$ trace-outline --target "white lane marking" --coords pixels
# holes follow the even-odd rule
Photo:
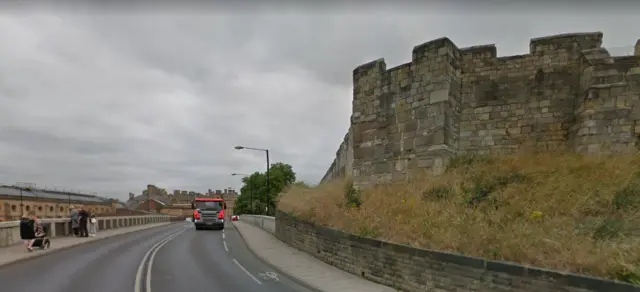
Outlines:
[[[142,284],[142,277],[144,266],[151,253],[152,253],[155,248],[168,239],[172,239],[174,235],[176,235],[185,231],[187,229],[181,229],[169,235],[157,243],[148,250],[141,261],[140,265],[138,267],[136,274],[134,288],[134,292],[142,292],[141,286]]]
[[[277,277],[277,273],[273,272],[267,272],[263,273],[260,273],[259,275],[262,279],[267,280],[272,279],[276,281],[279,281],[279,278]]]
[[[222,233],[222,238],[225,239],[225,235],[226,234]]]
[[[224,248],[227,253],[229,251],[227,246],[226,241],[223,241]]]
[[[145,287],[146,292],[151,292],[151,280],[152,276],[151,276],[154,259],[157,253],[162,247],[173,239],[181,234],[187,230],[183,229],[182,231],[175,233],[169,238],[168,238],[163,242],[155,248],[155,250],[151,253],[148,264],[147,263],[146,283]]]
[[[234,258],[233,261],[236,265],[248,275],[256,282],[259,284],[262,284],[262,282],[254,276],[247,270]]]

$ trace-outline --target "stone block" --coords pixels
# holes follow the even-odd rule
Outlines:
[[[449,89],[444,89],[440,90],[434,91],[429,94],[429,103],[432,104],[440,102],[444,102],[449,100]]]

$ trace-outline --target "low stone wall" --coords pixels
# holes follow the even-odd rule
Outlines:
[[[240,217],[239,215],[239,220],[261,228],[262,229],[271,233],[275,233],[275,217],[262,215],[241,215]]]
[[[329,264],[372,281],[404,291],[457,291],[476,291],[480,292],[507,291],[532,292],[639,292],[640,287],[624,283],[524,266],[512,263],[494,261],[443,252],[427,250],[361,237],[301,220],[279,210],[276,215],[275,234],[280,240]]]
[[[102,230],[148,224],[175,221],[172,216],[164,215],[140,215],[136,216],[125,216],[103,217],[98,217],[98,230]],[[0,222],[0,247],[10,246],[21,242],[18,220],[10,222]],[[70,219],[41,219],[42,223],[49,225],[49,236],[52,237],[69,236],[72,232]]]

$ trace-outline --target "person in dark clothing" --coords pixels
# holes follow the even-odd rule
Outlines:
[[[26,250],[30,252],[33,251],[32,246],[33,242],[35,238],[35,227],[36,223],[35,220],[25,215],[20,219],[20,235],[26,248]]]
[[[82,207],[80,207],[80,209],[78,213],[79,219],[80,238],[81,237],[88,237],[88,228],[89,212],[88,212]]]
[[[75,237],[79,236],[79,230],[80,232],[79,224],[79,220],[78,211],[74,206],[70,206],[69,208],[70,212],[71,228],[72,226],[73,234]]]

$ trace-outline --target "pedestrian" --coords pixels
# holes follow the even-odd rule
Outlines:
[[[20,222],[20,235],[27,252],[33,252],[32,245],[34,240],[36,236],[36,220],[32,219],[34,218],[24,214],[22,215]],[[35,212],[31,211],[34,215],[30,214],[29,215],[35,216]]]
[[[79,222],[79,213],[77,209],[73,205],[69,207],[70,209],[70,213],[71,225],[73,232],[74,236],[79,236],[79,231],[80,227]]]
[[[88,224],[89,214],[81,205],[79,212],[78,210],[79,226],[80,231],[79,233],[79,237],[88,237]]]
[[[30,216],[32,221],[33,221],[35,236],[36,238],[40,237],[44,235],[44,229],[42,223],[37,216],[35,212],[33,210],[29,212],[29,216]]]
[[[97,219],[95,215],[95,213],[91,213],[89,217],[89,236],[95,237],[97,234],[98,225],[97,223]]]

